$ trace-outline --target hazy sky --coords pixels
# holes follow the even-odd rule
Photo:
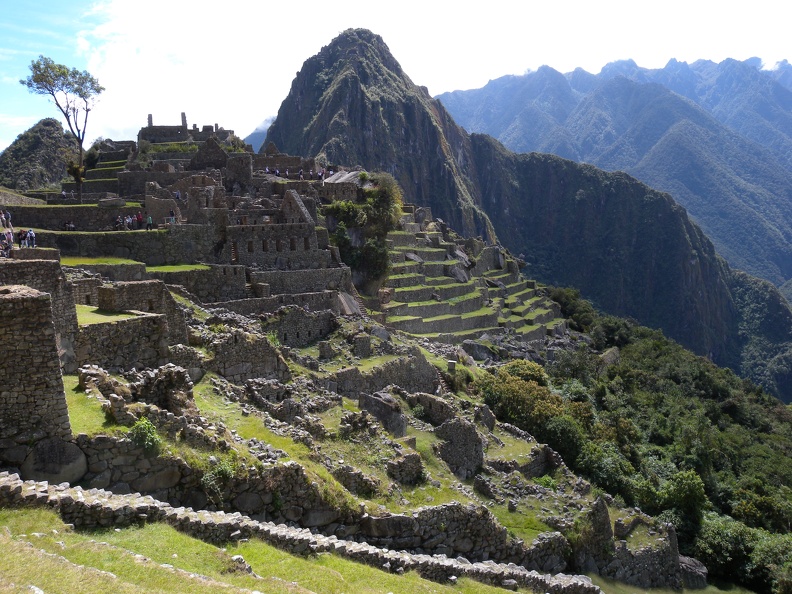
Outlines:
[[[791,59],[788,25],[792,10],[776,0],[755,0],[751,2],[697,0],[652,2],[609,0],[567,0],[563,2],[522,0],[477,2],[427,0],[318,2],[310,0],[295,3],[243,0],[207,3],[200,0],[42,0],[0,0],[0,150],[43,117],[59,117],[58,111],[44,98],[30,94],[18,81],[30,75],[29,63],[40,55],[93,74],[106,89],[88,121],[88,138],[134,139],[150,113],[156,125],[180,124],[180,114],[185,111],[189,125],[218,124],[245,137],[267,118],[275,115],[302,63],[348,27],[364,27],[380,35],[414,83],[428,87],[431,94],[483,86],[487,81],[507,74],[520,74],[546,64],[564,73],[579,66],[595,74],[610,61],[631,58],[643,67],[660,68],[673,58],[683,61],[761,58],[768,68],[783,59]]]

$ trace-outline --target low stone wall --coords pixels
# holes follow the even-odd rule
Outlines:
[[[218,240],[213,229],[198,225],[176,225],[165,231],[125,231],[98,233],[50,233],[43,231],[37,234],[37,244],[42,247],[58,248],[63,256],[86,256],[91,257],[101,254],[106,256],[131,259],[149,265],[157,265],[194,263],[200,261],[215,262],[214,247]]]
[[[181,285],[204,303],[233,301],[247,297],[245,267],[240,265],[211,265],[208,270],[194,270],[179,272],[151,272],[148,276],[162,281],[170,285]]]
[[[142,314],[137,317],[110,322],[81,326],[76,336],[74,349],[77,365],[93,364],[112,370],[161,366],[168,362],[168,337],[166,317],[160,314]]]
[[[126,526],[143,522],[164,522],[189,535],[217,545],[244,539],[257,538],[293,554],[331,553],[387,571],[400,574],[406,571],[416,571],[424,578],[439,582],[454,581],[459,577],[467,577],[483,583],[514,589],[519,586],[553,594],[601,594],[601,590],[583,576],[545,575],[516,566],[488,562],[474,563],[438,556],[411,554],[313,533],[309,530],[256,521],[244,516],[219,512],[195,511],[181,507],[176,508],[148,496],[132,495],[117,495],[98,489],[71,488],[66,485],[51,486],[45,482],[21,481],[17,475],[4,472],[0,474],[0,505],[46,506],[57,510],[64,520],[79,528],[103,526]]]
[[[129,263],[131,264],[83,264],[73,267],[100,275],[108,280],[121,282],[126,281],[138,281],[146,279],[146,266],[143,264]]]
[[[165,315],[167,322],[166,338],[169,345],[182,344],[187,344],[187,327],[185,315],[162,281],[158,280],[145,280],[141,281],[118,282],[108,285],[101,286],[97,289],[99,310],[121,312],[130,311],[139,311],[149,313],[156,313]]]
[[[195,173],[189,171],[177,172],[136,171],[124,171],[117,174],[116,192],[123,197],[145,193],[146,185],[149,182],[156,182],[162,187],[167,187],[177,182],[184,177],[189,177]]]
[[[10,253],[10,258],[17,260],[53,260],[60,261],[60,254],[58,250],[49,248],[24,248],[14,248]]]
[[[679,589],[683,586],[676,537],[673,532],[666,537],[659,537],[654,546],[647,545],[635,551],[628,549],[626,541],[619,541],[612,559],[605,568],[600,571],[601,575],[642,588],[671,587]]]
[[[421,509],[409,515],[397,514],[381,517],[366,516],[361,520],[360,529],[368,543],[387,548],[414,549],[427,554],[462,555],[470,561],[482,561],[491,560],[503,563],[513,563],[526,568],[551,573],[559,573],[566,568],[565,558],[569,545],[560,532],[540,534],[529,547],[520,540],[509,537],[506,530],[484,506],[451,504]]]
[[[244,315],[253,315],[274,312],[284,306],[298,306],[313,311],[329,310],[340,315],[339,295],[337,291],[323,291],[312,293],[281,294],[270,297],[252,298],[233,301],[212,303],[212,307],[223,308]]]
[[[91,180],[87,179],[83,181],[82,190],[87,193],[111,193],[116,194],[119,190],[118,181],[114,174],[112,177],[105,179],[95,179]],[[76,182],[63,182],[61,186],[63,190],[70,194],[72,190],[77,193],[79,189]]]
[[[15,228],[30,228],[64,231],[66,223],[74,223],[77,232],[112,230],[114,222],[117,216],[135,215],[142,210],[140,206],[129,206],[109,208],[101,208],[94,205],[52,206],[40,206],[20,205],[14,207],[13,222]]]
[[[302,270],[280,270],[256,272],[251,273],[251,282],[269,284],[271,295],[302,293],[315,293],[330,290],[352,292],[351,273],[348,267]]]
[[[358,398],[361,392],[374,393],[390,385],[397,385],[409,392],[434,392],[439,384],[437,371],[416,348],[409,356],[389,361],[375,367],[364,374],[356,367],[345,368],[332,375],[331,380],[335,392],[349,397]]]
[[[72,290],[75,304],[96,306],[98,302],[98,288],[104,283],[98,276],[92,278],[81,278],[72,280]]]

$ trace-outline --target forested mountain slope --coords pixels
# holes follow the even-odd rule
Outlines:
[[[732,265],[781,286],[792,274],[792,93],[753,64],[728,60],[718,64],[701,60],[690,65],[672,60],[663,70],[643,70],[630,60],[610,64],[596,77],[579,69],[565,76],[545,66],[530,74],[500,78],[480,89],[443,94],[439,98],[467,131],[488,133],[516,152],[542,151],[590,163],[607,170],[625,170],[658,190],[669,191],[711,238],[720,254]]]

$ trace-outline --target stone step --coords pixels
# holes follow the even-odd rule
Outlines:
[[[464,314],[447,314],[435,316],[417,317],[389,323],[398,329],[409,333],[426,335],[431,334],[446,334],[471,331],[483,328],[498,328],[498,322],[497,311],[484,312],[478,311]]]
[[[390,275],[385,283],[386,287],[396,288],[413,286],[425,284],[426,282],[426,277],[422,274],[410,273],[412,274],[402,274],[396,275],[394,274]]]
[[[442,262],[446,260],[448,253],[445,249],[423,246],[413,245],[415,246],[396,246],[393,251],[414,254],[426,262]]]
[[[406,246],[416,246],[416,238],[414,233],[410,233],[403,231],[391,231],[387,234],[386,239],[392,242],[393,247]]]

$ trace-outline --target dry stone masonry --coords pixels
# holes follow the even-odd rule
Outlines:
[[[198,512],[182,507],[173,507],[149,496],[131,495],[117,495],[98,489],[85,490],[64,485],[53,486],[45,482],[23,481],[15,474],[1,472],[0,477],[0,501],[4,505],[48,506],[57,510],[65,521],[77,527],[124,526],[150,522],[164,522],[187,534],[214,544],[222,544],[245,538],[258,538],[293,554],[307,554],[330,553],[398,574],[413,570],[426,579],[442,582],[464,577],[492,585],[513,589],[518,586],[555,594],[600,594],[601,590],[584,577],[561,575],[550,576],[515,565],[483,561],[474,563],[465,560],[385,549],[374,545],[341,539],[335,536],[323,536],[307,530],[253,520],[238,513]]]

